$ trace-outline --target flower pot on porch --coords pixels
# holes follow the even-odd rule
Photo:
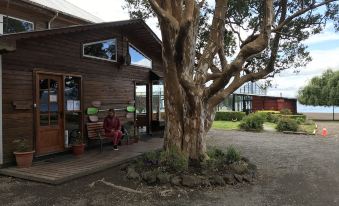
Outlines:
[[[72,149],[73,153],[75,156],[79,156],[83,154],[84,153],[85,145],[86,144],[74,144],[73,146],[72,144]]]
[[[17,167],[20,168],[26,168],[31,167],[33,158],[33,153],[36,151],[30,151],[26,152],[13,152],[16,158]]]

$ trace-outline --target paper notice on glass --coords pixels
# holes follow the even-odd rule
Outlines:
[[[75,111],[79,111],[80,109],[80,100],[74,100],[74,109]]]
[[[74,109],[74,100],[67,100],[67,111],[73,111]]]
[[[50,102],[57,102],[57,95],[50,95],[49,98],[50,98]]]

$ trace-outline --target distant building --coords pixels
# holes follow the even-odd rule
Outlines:
[[[279,111],[283,109],[290,109],[293,113],[297,113],[297,98],[287,98],[281,97],[267,96],[267,89],[258,83],[254,82],[248,82],[241,87],[237,90],[231,95],[219,106],[219,110],[221,108],[234,111],[241,111],[249,113],[261,110],[270,110]]]

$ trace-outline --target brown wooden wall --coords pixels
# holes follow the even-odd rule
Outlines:
[[[122,51],[126,52],[127,43],[122,43],[121,33],[103,29],[96,31],[89,31],[78,33],[61,34],[50,36],[20,40],[17,41],[17,49],[15,52],[3,54],[3,112],[4,158],[4,162],[8,162],[13,160],[12,149],[12,140],[18,137],[25,137],[31,140],[31,145],[33,145],[34,131],[33,121],[34,113],[33,109],[23,110],[15,110],[12,105],[12,101],[26,101],[32,105],[34,100],[33,75],[35,70],[72,74],[78,74],[82,75],[83,85],[83,107],[88,108],[93,100],[101,100],[104,108],[114,108],[127,107],[129,100],[134,99],[134,81],[148,81],[150,69],[132,66],[123,66],[119,68],[117,63],[87,58],[82,58],[82,43],[106,39],[114,37],[117,38],[118,46],[118,55],[122,55]],[[135,36],[127,36],[131,43],[153,60],[153,70],[162,71],[161,51],[149,51],[145,45]],[[124,122],[125,113],[118,113]]]
[[[17,0],[6,1],[4,0],[0,0],[0,14],[2,14],[22,19],[33,22],[36,30],[47,29],[48,21],[56,14],[49,10],[30,5],[21,1]],[[60,14],[51,25],[52,28],[56,28],[65,27],[73,25],[81,25],[89,23],[83,20],[78,19]]]
[[[274,97],[254,96],[253,95],[252,106],[252,111],[254,112],[260,110],[274,110],[279,111],[283,109],[289,109],[294,113],[298,112],[297,111],[296,100],[292,99],[280,98]]]

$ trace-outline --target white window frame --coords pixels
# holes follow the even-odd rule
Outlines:
[[[112,62],[117,62],[117,55],[118,51],[117,40],[116,38],[110,38],[112,39],[108,39],[94,42],[84,43],[82,45],[82,56],[84,57],[96,59]],[[111,40],[114,40],[116,48],[115,59],[115,60],[106,59],[104,58],[98,57],[87,55],[85,55],[85,46],[93,45],[96,44],[106,42]]]
[[[128,51],[130,46],[145,57],[146,59],[150,60],[151,64],[151,66],[149,67],[143,65],[137,64],[133,64],[132,62],[132,58],[131,61],[131,65],[137,66],[145,68],[152,69],[153,67],[153,62],[151,58],[150,58],[142,52],[136,47],[132,44],[130,43],[128,43]]]
[[[0,22],[2,25],[0,27],[0,35],[4,35],[17,33],[21,33],[22,32],[18,32],[8,33],[4,34],[4,17],[12,18],[13,19],[26,22],[31,23],[33,27],[33,31],[35,30],[35,26],[34,22],[33,22],[23,19],[11,16],[2,14],[0,14]],[[22,31],[25,32],[31,32],[29,31]]]

